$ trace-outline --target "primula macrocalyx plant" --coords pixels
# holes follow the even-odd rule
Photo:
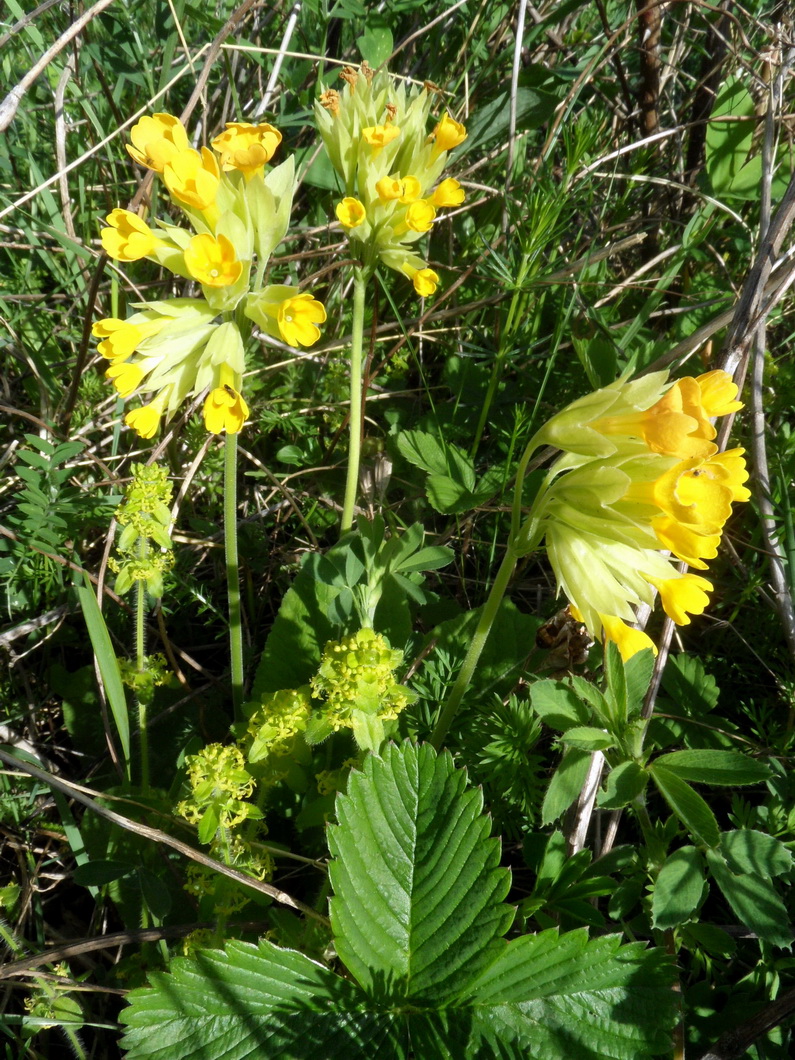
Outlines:
[[[353,250],[369,270],[379,262],[411,278],[416,292],[423,297],[433,294],[440,279],[415,250],[417,242],[431,229],[438,210],[460,205],[464,200],[464,191],[453,177],[438,182],[447,162],[449,151],[466,140],[466,129],[445,112],[432,128],[428,128],[435,89],[431,86],[407,88],[405,82],[393,80],[385,71],[374,72],[364,63],[359,72],[347,66],[342,73],[343,89],[324,89],[315,105],[316,120],[330,160],[341,179],[345,194],[336,207],[337,218],[349,236]]]
[[[700,575],[677,570],[676,559],[702,571],[715,555],[733,503],[750,497],[742,448],[718,453],[712,419],[738,410],[737,387],[724,371],[712,371],[696,378],[687,377],[670,384],[666,371],[628,382],[620,381],[577,400],[553,418],[537,433],[530,446],[550,444],[564,450],[551,469],[515,544],[519,554],[530,552],[544,540],[557,582],[592,635],[615,641],[625,658],[653,644],[646,634],[631,627],[638,604],[652,604],[656,590],[667,614],[679,625],[705,610],[713,584]]]
[[[204,423],[210,433],[239,433],[250,411],[241,393],[245,362],[245,344],[252,321],[269,335],[293,346],[309,346],[317,340],[326,317],[323,305],[310,294],[283,284],[262,286],[268,259],[287,231],[295,183],[293,157],[272,169],[266,169],[282,139],[273,125],[232,122],[212,142],[212,148],[193,149],[179,119],[166,113],[143,117],[131,130],[130,155],[136,162],[160,174],[174,204],[183,212],[194,231],[161,220],[152,228],[141,217],[121,208],[112,210],[100,235],[104,251],[122,263],[148,258],[201,288],[201,296],[132,304],[136,312],[125,320],[110,317],[94,323],[99,352],[111,362],[105,374],[123,398],[144,395],[145,403],[127,413],[124,421],[146,439],[154,436],[164,415],[169,419],[186,399],[208,391],[204,406]]]

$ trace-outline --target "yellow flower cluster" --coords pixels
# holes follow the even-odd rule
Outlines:
[[[246,756],[251,763],[257,763],[269,756],[282,757],[290,753],[293,748],[295,737],[306,729],[310,713],[310,701],[309,688],[305,686],[297,690],[290,689],[264,694],[259,703],[254,705],[248,721],[245,740],[250,745]]]
[[[336,217],[356,245],[366,268],[379,262],[408,276],[422,298],[434,294],[440,278],[414,250],[413,245],[431,229],[438,209],[461,205],[465,196],[459,182],[450,177],[438,182],[446,164],[449,151],[466,140],[466,129],[445,112],[429,135],[427,129],[432,100],[431,87],[406,89],[404,82],[394,82],[384,70],[375,73],[364,63],[359,72],[347,67],[343,71],[344,89],[323,91],[315,105],[316,118],[329,158],[344,183],[345,195],[336,207]]]
[[[93,325],[99,352],[111,362],[106,374],[123,398],[148,393],[152,400],[127,414],[124,421],[143,438],[153,437],[164,414],[169,418],[186,399],[209,390],[204,405],[204,423],[210,433],[239,432],[249,413],[241,391],[245,360],[242,322],[253,321],[268,334],[292,346],[310,346],[317,340],[326,317],[323,305],[310,294],[285,285],[261,285],[268,259],[287,231],[295,183],[293,158],[265,172],[283,137],[272,125],[231,122],[212,142],[212,148],[193,149],[179,119],[166,113],[143,117],[132,129],[128,152],[135,161],[160,174],[172,200],[192,224],[193,232],[163,221],[154,230],[131,211],[114,208],[100,234],[107,255],[124,263],[148,258],[201,287],[202,297],[133,304],[138,311],[125,320],[107,317]]]
[[[634,608],[643,603],[652,605],[656,589],[667,614],[679,625],[705,610],[713,584],[697,574],[680,572],[663,550],[692,567],[706,569],[706,560],[714,557],[733,503],[750,498],[742,448],[718,453],[711,419],[741,409],[736,386],[725,372],[715,371],[669,383],[666,371],[629,382],[620,381],[572,403],[545,425],[533,440],[535,445],[550,444],[564,450],[550,471],[519,537],[518,550],[528,552],[544,539],[557,582],[592,635],[615,640],[625,658],[652,644],[650,637],[628,625],[635,620]]]
[[[260,819],[263,813],[252,803],[246,801],[254,790],[254,780],[245,768],[242,752],[236,747],[214,743],[206,746],[197,754],[187,757],[188,780],[191,791],[188,797],[177,805],[176,812],[198,827],[199,839],[206,843],[212,842],[219,829],[230,830],[248,819]]]

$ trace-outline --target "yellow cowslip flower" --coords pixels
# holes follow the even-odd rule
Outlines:
[[[148,439],[154,437],[158,429],[163,412],[169,397],[169,390],[163,390],[151,403],[132,410],[125,415],[124,420],[125,424],[133,429],[141,438]]]
[[[241,170],[249,180],[254,174],[262,170],[271,159],[282,140],[282,134],[270,124],[255,124],[244,122],[227,122],[225,131],[217,136],[212,142],[212,146],[220,156],[220,163],[223,170]]]
[[[338,219],[343,226],[348,229],[357,227],[363,223],[366,219],[366,210],[364,206],[358,199],[351,197],[345,197],[336,207],[335,211]]]
[[[309,293],[301,293],[282,302],[278,310],[277,321],[279,329],[284,340],[288,345],[309,347],[314,344],[320,336],[320,330],[317,325],[325,322],[326,314],[324,306]]]
[[[399,127],[391,124],[379,125],[362,128],[362,137],[367,144],[373,149],[374,154],[379,153],[382,149],[400,136],[401,131]]]
[[[407,274],[412,281],[415,292],[421,297],[425,298],[432,296],[435,292],[439,283],[439,277],[437,273],[430,268],[415,269],[410,266],[405,266],[403,271]]]
[[[131,323],[117,318],[105,318],[94,323],[91,334],[102,339],[97,348],[98,352],[105,358],[111,362],[124,361],[133,353],[144,337],[142,329]]]
[[[217,385],[208,394],[204,404],[203,411],[205,426],[209,433],[218,434],[224,432],[231,434],[238,433],[242,428],[249,413],[248,407],[238,389],[240,383],[237,375],[230,365],[225,363],[219,366]]]
[[[648,579],[658,591],[666,614],[678,625],[690,624],[690,614],[702,614],[709,602],[708,593],[714,589],[712,583],[706,579],[692,573],[686,573],[679,577],[660,581],[648,575]]]
[[[416,176],[409,174],[403,178],[403,191],[400,197],[400,202],[406,204],[410,204],[419,199],[422,193],[422,185]]]
[[[253,321],[266,333],[292,346],[310,346],[320,337],[319,325],[327,319],[324,305],[307,292],[297,293],[295,288],[284,285],[270,285],[256,295],[249,296],[244,311],[246,316]]]
[[[404,182],[396,178],[385,176],[376,182],[375,187],[380,200],[384,202],[387,202],[401,199],[404,193]]]
[[[105,217],[110,227],[101,229],[100,235],[104,251],[113,259],[128,262],[139,260],[148,256],[162,242],[142,219],[130,211],[118,208]]]
[[[184,254],[185,263],[191,275],[203,285],[215,288],[231,286],[240,278],[243,266],[236,256],[235,248],[229,239],[223,235],[215,237],[205,233],[192,238]]]
[[[454,120],[445,112],[432,134],[433,142],[433,157],[435,158],[443,152],[451,150],[462,143],[467,137],[465,126]]]
[[[121,397],[126,398],[133,394],[143,381],[145,373],[139,363],[115,361],[105,372],[105,377],[113,383]]]
[[[633,655],[640,651],[650,648],[656,656],[657,649],[650,637],[645,632],[634,628],[615,616],[600,614],[599,617],[606,640],[615,642],[625,663]],[[572,614],[576,614],[576,608],[572,607]]]
[[[430,200],[435,207],[440,208],[448,208],[460,205],[465,201],[465,193],[459,182],[453,178],[447,178],[440,183],[434,191]]]
[[[631,381],[618,381],[573,402],[549,421],[535,436],[536,445],[549,444],[580,457],[609,456],[619,451],[651,451],[680,459],[705,458],[715,453],[715,430],[709,416],[724,414],[724,409],[734,411],[741,404],[733,400],[738,388],[726,373],[717,371],[696,378],[686,377],[669,386],[667,372],[653,373]]]
[[[422,233],[430,230],[436,215],[436,209],[429,200],[419,199],[410,204],[406,210],[404,223],[406,228],[414,232]]]
[[[221,172],[214,154],[207,147],[202,147],[201,153],[189,148],[174,155],[163,168],[163,177],[170,193],[180,203],[204,213],[213,214],[213,223],[217,219],[216,200],[221,178]]]
[[[187,133],[178,118],[166,113],[159,113],[152,116],[144,116],[130,131],[132,145],[126,145],[127,151],[137,163],[162,174],[167,163],[178,153],[190,148]]]

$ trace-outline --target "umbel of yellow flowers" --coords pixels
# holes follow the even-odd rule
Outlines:
[[[124,398],[144,393],[150,400],[125,415],[125,422],[145,438],[154,436],[164,413],[168,419],[186,399],[208,390],[203,411],[205,426],[210,433],[239,432],[249,413],[241,391],[245,364],[244,339],[240,326],[248,318],[268,334],[294,346],[312,346],[326,317],[323,305],[309,294],[286,285],[262,285],[266,262],[287,231],[295,183],[293,157],[266,172],[266,168],[283,137],[272,125],[230,122],[209,148],[193,149],[179,119],[167,113],[144,117],[132,129],[128,152],[135,161],[161,175],[173,201],[188,219],[193,232],[161,220],[154,230],[137,215],[123,209],[113,209],[100,236],[107,255],[122,262],[149,259],[200,285],[202,298],[177,298],[132,305],[137,311],[128,319],[106,318],[93,325],[99,352],[111,363],[105,374]]]
[[[315,104],[316,121],[330,160],[341,179],[346,193],[336,207],[336,215],[367,269],[379,262],[411,278],[416,292],[423,297],[433,294],[439,281],[438,274],[415,252],[415,245],[432,226],[438,209],[461,205],[465,192],[453,177],[439,181],[447,161],[449,151],[466,140],[466,129],[445,112],[429,134],[428,124],[432,100],[432,86],[406,88],[404,83],[395,81],[384,71],[374,72],[364,63],[358,72],[347,66],[342,73],[344,88],[324,90]]]
[[[652,604],[656,589],[665,611],[678,624],[690,623],[689,615],[703,613],[713,584],[700,575],[677,570],[675,559],[701,571],[714,556],[733,503],[750,498],[742,448],[718,453],[712,419],[741,409],[736,386],[727,374],[719,370],[669,383],[667,372],[658,372],[630,382],[620,381],[577,400],[551,419],[532,440],[535,446],[551,444],[564,451],[551,468],[519,536],[517,551],[528,554],[544,540],[557,582],[592,635],[615,641],[625,659],[653,643],[646,634],[631,627],[638,604]]]

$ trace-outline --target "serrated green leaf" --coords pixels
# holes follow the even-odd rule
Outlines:
[[[652,906],[652,921],[655,927],[665,930],[679,926],[691,917],[701,901],[704,889],[704,861],[698,850],[692,846],[686,846],[675,851],[663,863],[654,886]]]
[[[721,850],[731,870],[740,874],[744,873],[770,878],[788,873],[793,868],[793,855],[784,843],[772,836],[752,829],[740,829],[721,834]]]
[[[505,1056],[500,1046],[509,1040],[515,1043],[511,1056],[637,1060],[670,1049],[669,1034],[676,1017],[677,1001],[672,989],[673,969],[661,951],[650,951],[638,944],[621,947],[618,935],[589,940],[585,930],[580,929],[559,935],[556,929],[525,937],[506,943],[503,954],[483,975],[470,996],[476,1012],[475,1028],[492,1051],[472,1055]]]
[[[615,740],[609,733],[601,729],[590,726],[576,726],[568,729],[560,738],[562,744],[588,751],[604,750],[615,745]]]
[[[542,805],[542,824],[546,825],[554,822],[570,807],[580,793],[588,771],[591,757],[589,752],[571,748],[565,754],[560,764],[550,780]]]
[[[607,641],[604,659],[608,690],[606,700],[611,705],[611,720],[614,726],[622,726],[627,717],[627,685],[624,664],[617,646],[614,641]]]
[[[429,475],[426,484],[426,494],[429,502],[436,511],[442,514],[455,514],[472,508],[474,499],[470,490],[447,475]]]
[[[793,938],[787,910],[781,898],[769,880],[744,874],[733,873],[719,852],[708,849],[707,860],[710,871],[724,896],[741,923],[757,934],[761,938],[776,946],[789,946]]]
[[[128,994],[129,1007],[120,1016],[128,1028],[123,1040],[127,1060],[192,1060],[197,1057],[211,1057],[215,1060],[255,1060],[279,1056],[311,1060],[318,1057],[348,1056],[351,1060],[370,1057],[384,1049],[383,1055],[404,1057],[389,1014],[365,1011],[365,999],[358,987],[300,953],[278,948],[265,940],[256,945],[232,941],[223,951],[207,950],[193,958],[173,960],[169,974],[151,973],[151,986]]]
[[[659,756],[654,763],[655,767],[661,765],[682,779],[692,782],[731,786],[735,786],[758,783],[767,779],[770,775],[770,770],[765,764],[757,761],[738,751],[713,749],[693,749],[674,752]]]
[[[654,653],[650,648],[635,653],[624,665],[626,684],[627,710],[630,718],[640,713],[653,673],[655,661]]]
[[[446,752],[438,756],[428,744],[418,747],[408,744],[388,746],[381,757],[367,757],[363,772],[350,775],[347,794],[337,796],[338,825],[329,828],[329,847],[333,858],[328,870],[335,894],[330,905],[337,952],[363,988],[374,997],[404,997],[413,1001],[448,1002],[461,991],[463,968],[471,976],[491,961],[493,941],[507,930],[515,914],[503,901],[511,879],[499,865],[499,840],[489,838],[489,820],[481,815],[482,795],[474,789],[464,790],[465,777]]]
[[[688,784],[677,775],[655,761],[648,769],[656,785],[674,813],[695,839],[708,847],[714,847],[718,845],[720,838],[717,822],[710,808],[701,796]]]
[[[681,708],[693,717],[700,717],[714,708],[719,698],[719,691],[714,677],[706,672],[702,661],[696,657],[683,653],[669,658],[663,673],[662,684],[664,691]]]
[[[713,956],[732,956],[736,951],[736,941],[726,932],[714,925],[699,923],[692,923],[684,926],[682,933],[685,944],[689,944],[689,948],[700,947]]]
[[[620,764],[609,773],[604,790],[600,791],[597,797],[597,805],[604,809],[619,809],[627,805],[643,792],[648,781],[648,772],[632,760]]]

